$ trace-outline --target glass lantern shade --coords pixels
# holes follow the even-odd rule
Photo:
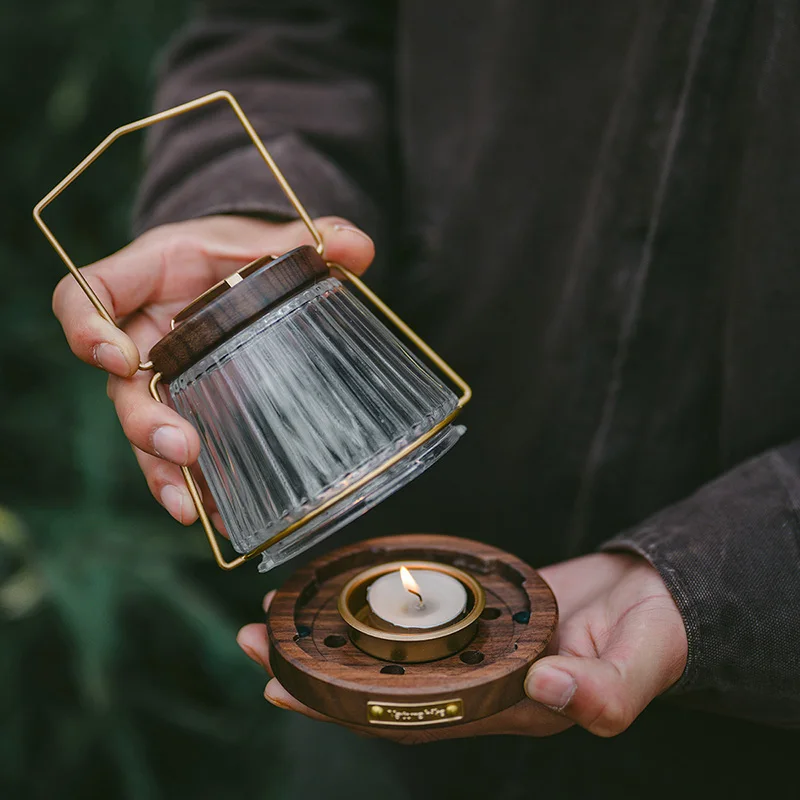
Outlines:
[[[169,395],[179,413],[194,424],[201,437],[200,466],[234,548],[241,554],[252,550],[326,502],[448,417],[455,410],[458,398],[389,331],[338,279],[330,277],[305,289],[234,335],[169,383]],[[262,572],[284,562],[349,522],[425,470],[450,448],[466,429],[451,423],[382,474],[262,552]]]

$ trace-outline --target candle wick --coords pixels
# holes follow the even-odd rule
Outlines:
[[[412,589],[407,589],[410,593],[416,596],[419,602],[418,607],[420,609],[424,608],[424,601],[421,594],[419,592],[415,591]]]

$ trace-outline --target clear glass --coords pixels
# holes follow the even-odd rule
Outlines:
[[[308,288],[241,331],[170,383],[169,391],[177,411],[197,427],[202,444],[199,463],[235,550],[247,553],[358,480],[448,416],[456,408],[457,396],[417,359],[338,279],[329,278]],[[388,471],[264,552],[260,569],[265,572],[317,542],[385,498],[427,468],[456,442],[465,428],[450,424]]]

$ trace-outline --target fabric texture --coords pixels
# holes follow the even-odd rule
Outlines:
[[[599,548],[637,551],[659,570],[684,616],[690,644],[687,671],[670,693],[679,702],[777,726],[800,727],[800,371],[799,181],[796,168],[800,146],[800,9],[790,0],[643,0],[639,2],[512,0],[505,2],[237,2],[212,2],[172,46],[163,66],[157,105],[162,108],[225,87],[236,95],[311,212],[347,216],[376,238],[381,257],[368,279],[473,384],[475,399],[463,418],[469,432],[442,464],[350,527],[339,539],[423,529],[483,539],[541,566]],[[137,229],[220,211],[286,216],[288,208],[228,109],[215,109],[160,129],[150,140],[149,165],[140,196]],[[771,766],[756,779],[720,755],[732,787],[780,785],[782,758],[798,744],[796,735],[656,704],[636,724],[643,738],[678,763],[696,748],[754,747]],[[573,733],[548,748],[555,763],[599,765],[603,745]],[[435,758],[480,758],[472,745],[447,742],[417,761],[416,778],[428,781]],[[640,760],[625,780],[641,789],[654,765],[627,733],[615,753]],[[531,784],[498,774],[497,750],[485,744],[484,769],[510,797]],[[518,771],[536,761],[529,743],[509,745]],[[693,788],[723,784],[695,775]]]
[[[370,4],[338,3],[335,15],[313,13],[313,3],[303,11],[290,1],[265,4],[263,14],[256,4],[209,4],[208,16],[190,26],[174,43],[164,68],[165,76],[156,97],[157,108],[166,108],[223,88],[233,93],[293,187],[309,187],[303,200],[311,215],[343,215],[373,231],[378,225],[376,197],[388,194],[391,27],[380,12],[380,3],[371,12]],[[294,215],[292,208],[230,108],[222,102],[153,129],[149,141],[149,167],[141,189],[142,202],[135,229],[217,213],[266,213],[278,217]]]

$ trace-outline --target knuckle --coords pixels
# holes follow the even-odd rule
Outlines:
[[[99,332],[99,327],[102,323],[99,316],[95,315],[82,291],[71,276],[66,276],[60,280],[54,290],[52,298],[52,312],[61,323],[68,343],[73,353],[83,360],[94,362],[94,347],[102,341]],[[81,305],[85,300],[85,308]]]
[[[120,411],[120,423],[128,439],[138,446],[146,445],[146,449],[151,449],[150,434],[153,427],[148,411],[146,400],[138,400]]]
[[[174,232],[160,244],[161,257],[165,265],[171,268],[180,268],[191,266],[205,257],[205,249],[202,241],[196,236],[187,232]]]
[[[591,732],[603,737],[613,737],[625,731],[633,721],[634,717],[628,703],[618,698],[612,698],[605,701],[594,720],[588,727]]]
[[[159,461],[148,467],[144,471],[146,481],[149,488],[154,497],[160,501],[160,495],[165,486],[175,482],[174,476],[167,463]]]
[[[311,243],[312,239],[310,234],[305,224],[302,220],[293,220],[288,222],[282,223],[275,233],[275,240],[273,244],[274,249],[281,252],[304,244]],[[315,224],[319,227],[319,223],[315,220]]]

